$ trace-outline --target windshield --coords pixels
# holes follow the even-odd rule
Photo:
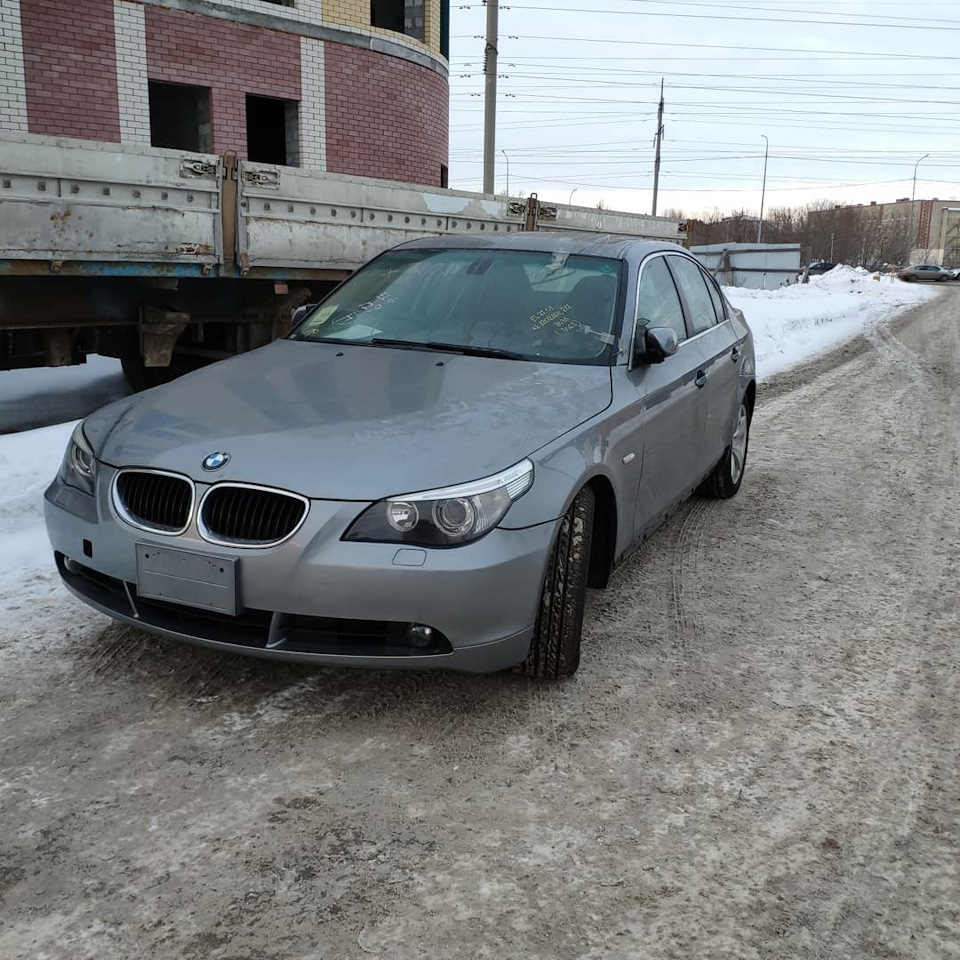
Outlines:
[[[621,261],[556,253],[478,249],[415,249],[392,251],[375,260],[335,290],[290,336],[295,339],[372,344],[388,340],[393,345],[464,351],[468,353],[564,363],[609,364],[616,344],[616,306]]]

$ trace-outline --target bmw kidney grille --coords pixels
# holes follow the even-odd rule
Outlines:
[[[127,470],[118,475],[115,487],[115,503],[123,518],[139,527],[159,533],[170,534],[182,532],[189,523],[193,500],[193,486],[187,479],[168,474],[149,471]]]
[[[285,540],[299,528],[306,516],[309,503],[306,499],[293,494],[253,486],[222,484],[211,488],[202,501],[199,516],[199,530],[205,538],[214,542],[244,546],[268,546]]]

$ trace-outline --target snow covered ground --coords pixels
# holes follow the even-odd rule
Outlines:
[[[889,318],[901,310],[920,303],[936,295],[933,285],[909,284],[887,276],[879,277],[859,268],[840,266],[826,274],[812,278],[808,284],[783,287],[773,291],[767,291],[728,287],[724,290],[731,303],[743,311],[754,334],[760,380],[766,379],[854,337],[880,320]]]
[[[85,364],[70,367],[29,369],[0,372],[0,434],[29,429],[83,417],[112,401],[129,394],[130,390],[123,376],[120,361],[91,354]]]
[[[0,437],[0,593],[0,611],[5,611],[10,603],[18,603],[50,592],[52,581],[49,575],[52,563],[43,523],[43,492],[55,475],[74,424],[68,423]]]
[[[25,633],[34,629],[46,609],[53,614],[66,595],[54,573],[43,523],[42,493],[55,474],[75,421],[94,409],[128,392],[116,361],[95,357],[85,366],[66,369],[46,369],[0,373],[0,432],[21,429],[0,439],[0,614],[17,617],[16,611],[28,602],[31,608],[30,625],[24,624]],[[755,334],[759,374],[763,379],[831,348],[902,309],[936,295],[932,288],[874,279],[862,271],[841,267],[807,284],[767,292],[731,288],[726,291],[732,303],[743,310]],[[69,422],[29,430],[33,425],[59,419]]]

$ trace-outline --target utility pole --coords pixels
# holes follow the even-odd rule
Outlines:
[[[763,220],[765,201],[765,194],[767,175],[767,168],[769,148],[769,141],[766,135],[761,135],[765,142],[763,181],[760,210],[760,214],[758,223],[757,244],[759,245],[762,241]]]
[[[506,195],[509,199],[510,193],[510,163],[508,154],[505,150],[501,149],[501,153],[504,155],[506,162]]]
[[[914,168],[912,193],[911,198],[909,229],[906,257],[906,265],[909,265],[912,259],[912,253],[915,241],[914,228],[914,214],[917,172],[920,163],[931,155],[927,153],[917,161]]]
[[[652,213],[653,217],[657,215],[660,170],[661,160],[661,146],[664,128],[663,123],[664,101],[664,82],[662,78],[661,83],[661,93],[658,111],[655,153],[654,184],[653,190]]]
[[[498,53],[498,24],[499,0],[486,0],[487,13],[486,24],[486,38],[484,62],[485,84],[484,150],[483,171],[483,192],[487,194],[495,193],[496,115]]]

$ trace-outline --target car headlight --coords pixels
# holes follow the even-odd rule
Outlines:
[[[78,488],[91,495],[94,493],[96,473],[96,460],[91,447],[84,434],[82,424],[77,425],[68,444],[61,467],[61,476],[65,483]]]
[[[524,494],[533,483],[534,465],[527,459],[515,466],[492,477],[457,486],[391,498],[375,503],[361,514],[344,536],[343,540],[397,543],[437,547],[458,546],[480,538],[500,523],[512,503]]]

